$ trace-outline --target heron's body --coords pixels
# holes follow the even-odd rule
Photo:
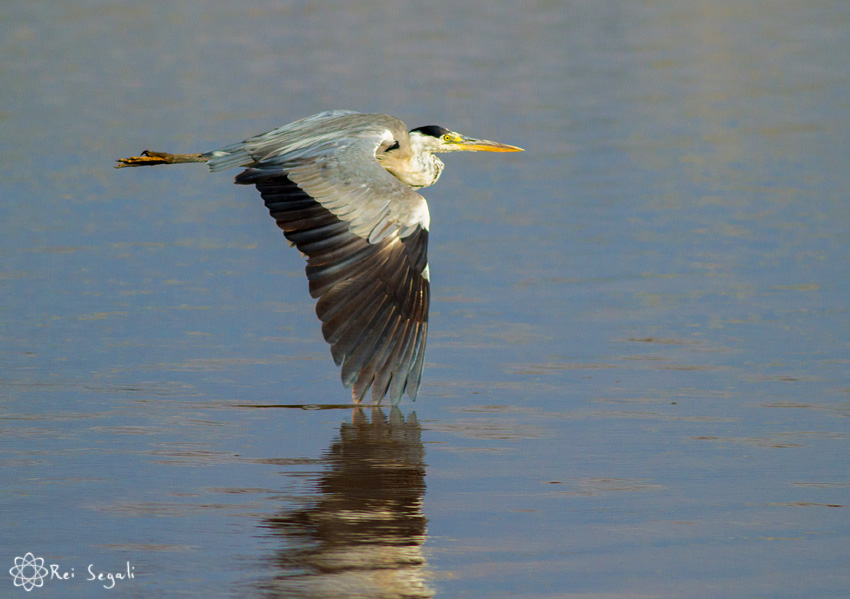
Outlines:
[[[433,152],[463,150],[520,151],[512,146],[468,138],[434,125],[409,131],[403,122],[391,116],[343,111],[331,111],[311,116],[212,152],[186,155],[146,152],[141,156],[119,160],[119,166],[138,166],[188,162],[207,162],[212,172],[238,166],[246,169],[236,177],[236,184],[255,184],[286,239],[306,256],[310,294],[318,299],[316,310],[336,364],[342,367],[342,384],[352,388],[353,399],[359,403],[371,387],[372,402],[378,403],[387,395],[396,403],[405,392],[415,400],[421,377],[427,333],[430,290],[427,247],[430,217],[426,200],[414,190],[436,183],[444,166]]]

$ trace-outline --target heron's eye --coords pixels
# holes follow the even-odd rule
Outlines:
[[[443,140],[448,142],[453,140],[453,135],[446,133],[448,134],[443,135]]]

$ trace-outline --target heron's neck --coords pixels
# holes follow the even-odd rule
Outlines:
[[[429,152],[419,152],[410,158],[407,167],[399,172],[392,172],[395,176],[408,185],[414,188],[420,188],[429,186],[437,182],[441,174],[445,164],[435,155]]]

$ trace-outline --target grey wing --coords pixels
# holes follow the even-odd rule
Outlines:
[[[298,120],[270,131],[205,154],[211,171],[218,171],[237,166],[247,166],[278,157],[286,156],[290,160],[296,158],[298,152],[311,149],[323,141],[339,139],[339,124],[361,119],[367,115],[345,110],[334,110],[320,113]]]
[[[395,233],[404,238],[418,226],[428,229],[430,217],[425,199],[385,170],[375,158],[376,151],[401,139],[406,141],[407,131],[404,123],[388,115],[364,114],[347,111],[331,111],[314,115],[236,144],[206,154],[210,169],[215,171],[234,166],[246,166],[269,173],[284,174],[304,191],[350,226],[353,233],[374,243]]]
[[[237,176],[236,183],[256,185],[270,211],[289,241],[308,257],[307,270],[311,296],[318,299],[316,310],[335,362],[342,367],[342,384],[352,388],[353,399],[359,403],[371,387],[372,401],[377,404],[387,393],[395,403],[406,393],[415,400],[421,378],[427,334],[430,291],[427,262],[428,218],[426,201],[383,169],[373,156],[386,136],[383,130],[335,141],[323,148],[268,157]]]

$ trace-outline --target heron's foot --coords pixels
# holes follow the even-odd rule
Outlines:
[[[115,168],[157,165],[162,164],[169,164],[168,157],[170,154],[146,150],[141,153],[141,156],[134,156],[127,158],[117,159],[118,164]]]
[[[146,166],[152,166],[156,165],[195,162],[207,162],[202,154],[175,154],[146,150],[141,153],[141,156],[135,156],[127,158],[118,159],[115,168]]]

